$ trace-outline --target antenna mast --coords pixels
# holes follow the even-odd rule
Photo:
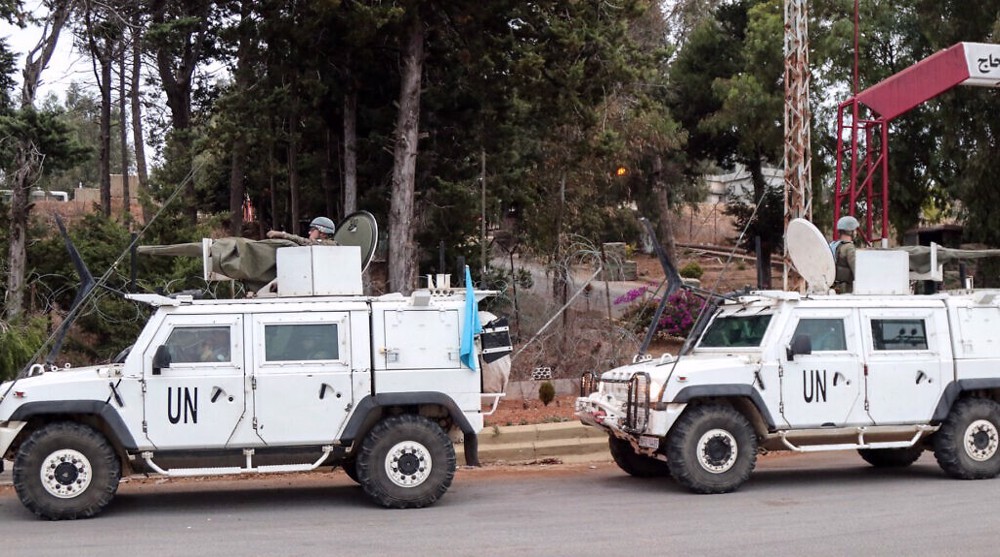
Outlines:
[[[784,158],[784,229],[787,230],[789,223],[796,218],[812,219],[810,123],[811,115],[809,104],[810,73],[808,59],[807,0],[784,0]],[[783,289],[789,289],[789,271],[792,267],[788,252],[786,239],[783,269]],[[792,286],[796,289],[800,289],[802,281],[796,277]]]

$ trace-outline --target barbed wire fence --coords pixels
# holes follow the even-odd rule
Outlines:
[[[635,324],[621,319],[621,308],[616,308],[615,299],[620,296],[612,292],[612,285],[620,278],[611,275],[625,263],[620,256],[606,253],[603,247],[584,237],[569,236],[561,258],[545,260],[523,255],[520,259],[521,268],[530,270],[533,280],[532,288],[519,288],[517,292],[518,322],[512,366],[511,381],[529,381],[539,368],[550,370],[553,379],[575,379],[584,373],[603,371],[630,361],[641,343]],[[513,295],[509,288],[501,290],[501,298],[510,306],[514,305]],[[626,288],[619,283],[614,289],[620,291]],[[560,291],[564,282],[565,294]]]

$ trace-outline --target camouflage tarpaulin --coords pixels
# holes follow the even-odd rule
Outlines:
[[[235,237],[214,239],[210,249],[213,265],[212,271],[242,282],[251,290],[258,290],[276,277],[276,249],[283,247],[295,247],[296,243],[286,240],[273,239],[263,240],[253,240]],[[170,256],[202,257],[202,243],[186,243],[170,245],[138,246],[138,253],[147,255]]]
[[[1000,249],[986,249],[978,250],[945,248],[940,246],[936,248],[938,265],[956,261],[992,257],[1000,257]],[[927,246],[905,246],[894,249],[905,251],[909,254],[909,268],[911,272],[920,273],[927,273],[931,271],[931,248]]]

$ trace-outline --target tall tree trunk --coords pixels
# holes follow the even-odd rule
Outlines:
[[[299,198],[299,174],[298,170],[299,162],[299,136],[298,132],[300,125],[299,119],[300,117],[298,100],[293,100],[288,122],[289,142],[287,150],[287,155],[290,214],[291,226],[290,231],[299,235],[298,222],[301,217]]]
[[[276,172],[275,157],[275,144],[272,138],[269,143],[269,153],[268,162],[269,170],[268,174],[269,178],[269,192],[271,229],[279,229],[281,220],[278,215],[278,202],[277,185],[275,177]],[[274,134],[275,125],[272,119],[270,127],[273,132],[268,135],[273,138]]]
[[[414,14],[405,38],[402,60],[401,86],[395,136],[394,161],[391,188],[391,198],[389,232],[389,253],[388,278],[391,289],[408,295],[416,285],[417,271],[417,257],[413,226],[416,159],[418,151],[420,96],[424,50],[424,26],[418,14]]]
[[[116,52],[121,46],[123,37],[119,37],[117,41],[108,33],[106,18],[108,14],[104,13],[102,7],[85,3],[84,19],[86,43],[92,60],[92,66],[99,89],[101,98],[99,130],[99,183],[101,210],[105,217],[111,217],[111,185],[110,181],[111,165],[111,124],[112,90],[112,65],[117,56]]]
[[[188,167],[193,166],[194,159],[191,109],[193,81],[193,74],[200,59],[204,36],[207,31],[209,19],[207,11],[210,7],[209,2],[195,7],[193,12],[183,14],[198,22],[196,27],[186,28],[185,35],[177,37],[172,42],[181,44],[180,52],[175,52],[165,46],[161,46],[156,49],[156,59],[158,72],[171,114],[172,126],[171,136],[168,142],[168,149],[174,151],[166,157],[170,160],[189,161]],[[185,201],[185,213],[190,224],[196,224],[198,207],[194,180],[190,180],[184,193]],[[153,0],[150,10],[152,23],[162,27],[166,26],[171,3],[166,0]],[[171,19],[176,14],[170,14]],[[175,179],[181,179],[178,174]]]
[[[122,47],[119,60],[119,136],[121,147],[121,167],[122,183],[123,215],[125,224],[131,222],[131,194],[129,186],[129,159],[126,99],[126,49]]]
[[[654,154],[653,163],[653,190],[659,205],[659,225],[657,230],[659,242],[665,251],[670,261],[676,266],[677,262],[676,255],[676,245],[674,233],[674,207],[671,201],[669,189],[665,183],[662,157]]]
[[[338,158],[339,147],[336,142],[334,131],[330,127],[326,127],[324,138],[324,156],[320,176],[325,210],[324,215],[338,222],[341,214],[339,209],[343,202],[343,195],[337,196],[342,189],[338,187],[337,181],[334,177],[338,175],[335,163]]]
[[[30,189],[40,175],[43,156],[29,137],[18,137],[14,149],[14,161],[13,172],[9,183],[11,188],[9,246],[8,256],[9,268],[4,304],[5,318],[10,321],[23,313],[26,266],[26,240]],[[59,36],[75,4],[70,0],[57,2],[52,6],[47,24],[38,43],[26,56],[21,94],[20,105],[22,111],[34,110],[33,105],[43,70],[48,64],[56,47]]]
[[[759,157],[748,161],[747,166],[751,176],[751,180],[754,188],[754,202],[759,205],[767,191],[767,185],[763,173],[761,160]],[[762,237],[760,258],[757,263],[759,269],[762,269],[761,278],[759,288],[766,290],[771,289],[771,256],[773,252],[773,246]]]
[[[229,204],[231,216],[229,232],[234,236],[242,236],[243,216],[242,206],[245,193],[244,181],[245,171],[245,162],[247,155],[247,143],[242,133],[239,133],[232,148],[230,180],[230,197]]]
[[[245,195],[245,187],[244,182],[248,145],[247,140],[242,130],[237,130],[232,149],[231,160],[229,209],[230,213],[230,234],[234,236],[241,236],[243,227],[243,203]],[[237,53],[237,66],[235,72],[235,82],[236,94],[242,96],[247,95],[250,82],[252,77],[249,59],[253,38],[250,23],[253,2],[245,1],[240,4],[239,43]]]
[[[111,165],[110,161],[111,149],[111,108],[112,98],[111,94],[112,62],[111,57],[103,56],[98,62],[100,66],[100,75],[99,86],[101,90],[99,157],[99,170],[101,209],[106,218],[111,216],[111,188],[110,177]]]
[[[357,131],[356,127],[357,113],[357,89],[349,77],[347,92],[345,93],[343,122],[344,156],[344,212],[345,216],[357,211]]]
[[[140,31],[138,10],[132,19],[132,69],[130,89],[130,95],[132,126],[133,143],[135,151],[135,160],[138,179],[138,189],[145,192],[148,182],[148,176],[144,150],[144,139],[142,125],[142,117],[140,93],[142,58],[141,29]],[[148,223],[152,216],[146,203],[142,204],[143,221]]]

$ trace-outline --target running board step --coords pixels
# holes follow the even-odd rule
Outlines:
[[[788,449],[798,452],[813,452],[858,449],[882,449],[911,448],[927,434],[936,431],[939,427],[920,424],[913,426],[914,431],[913,435],[909,440],[895,441],[883,441],[869,442],[865,440],[865,434],[870,432],[865,426],[856,428],[857,441],[853,443],[841,443],[798,445],[794,444],[788,437],[790,433],[799,433],[794,431],[783,431],[777,432],[781,440]]]
[[[149,451],[141,453],[141,457],[150,468],[160,474],[170,477],[180,477],[230,475],[246,473],[283,473],[312,471],[319,467],[329,456],[333,450],[333,446],[326,446],[322,447],[323,454],[314,463],[275,465],[262,465],[254,467],[252,463],[254,449],[244,449],[243,453],[246,458],[246,467],[233,466],[228,467],[181,468],[169,469],[164,469],[152,461],[154,453]]]

